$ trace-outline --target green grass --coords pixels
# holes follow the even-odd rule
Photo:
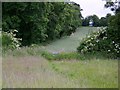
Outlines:
[[[3,52],[2,71],[2,87],[7,88],[117,88],[118,86],[118,60],[113,60],[104,58],[104,52],[103,54],[99,53],[92,54],[92,53],[87,54],[87,55],[75,53],[76,49],[79,45],[80,40],[84,37],[91,31],[95,31],[98,30],[94,27],[88,28],[90,27],[83,27],[76,31],[74,35],[75,36],[66,37],[51,43],[49,45],[45,46],[24,47],[20,49],[16,50],[9,50],[5,52]],[[41,57],[41,55],[45,57],[45,58]],[[46,60],[46,59],[50,59],[51,60]],[[57,53],[59,54],[54,54]]]
[[[73,81],[63,75],[61,75],[54,71],[50,65],[50,62],[41,57],[30,56],[20,57],[11,57],[13,56],[5,58],[3,60],[3,72],[2,70],[3,76],[2,87],[5,88],[64,88],[81,87]]]
[[[67,52],[76,51],[76,49],[79,45],[82,38],[86,37],[87,34],[93,32],[93,31],[97,31],[97,28],[95,27],[82,27],[78,28],[74,34],[74,35],[69,36],[65,37],[62,38],[53,42],[46,46],[45,47],[46,50],[50,52],[56,52],[57,51],[58,52],[63,51]]]
[[[53,88],[51,87],[56,88],[117,88],[118,86],[118,61],[116,60],[104,60],[100,59],[86,60],[69,60],[53,61],[49,61],[45,59],[40,56],[26,56],[20,57],[22,56],[17,57],[13,56],[3,57],[2,68],[2,75],[3,73],[2,80],[2,87],[7,88]]]
[[[95,88],[117,88],[118,86],[118,63],[117,65],[118,61],[116,60],[105,60],[97,59],[99,60],[94,59],[96,60],[92,60],[78,61],[55,61],[51,63],[52,68],[57,72],[62,75],[66,75],[65,76],[70,78],[68,79],[75,81],[78,85],[79,83],[80,87]]]
[[[79,54],[80,53],[74,52],[68,52],[70,53],[66,52],[68,53],[64,52],[56,54],[53,54],[49,52],[44,51],[46,52],[42,52],[42,54],[41,55],[45,58],[49,60],[63,60],[61,59],[70,60],[74,60],[72,59],[79,60],[85,60],[85,57],[84,56]]]

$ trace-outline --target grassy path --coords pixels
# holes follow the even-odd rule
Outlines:
[[[3,79],[2,83],[2,87],[7,88],[114,88],[118,87],[118,61],[116,60],[95,60],[97,59],[92,60],[78,61],[74,60],[70,61],[54,61],[50,62],[47,60],[41,57],[31,56],[27,56],[23,57],[10,57],[4,58],[4,60],[2,64],[3,65],[2,69]]]
[[[63,75],[61,75],[57,73],[51,68],[50,63],[50,62],[41,57],[27,56],[25,57],[19,57],[15,58],[15,57],[4,58],[3,65],[3,82],[2,87],[7,88],[65,88],[65,87],[69,88],[76,87],[80,87],[80,85],[76,83],[77,82],[71,80]]]
[[[64,51],[68,52],[72,51],[76,51],[76,49],[79,45],[80,42],[82,38],[85,38],[87,34],[93,31],[97,31],[97,28],[95,27],[80,27],[82,28],[78,28],[78,29],[73,35],[66,37],[60,39],[54,42],[53,42],[46,46],[46,50],[51,52],[60,51]]]

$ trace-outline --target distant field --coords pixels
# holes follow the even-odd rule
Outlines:
[[[81,39],[86,37],[86,34],[90,33],[94,31],[95,31],[99,30],[95,27],[80,27],[82,28],[78,28],[76,32],[72,35],[67,37],[65,37],[53,42],[46,46],[46,50],[51,52],[58,51],[66,51],[64,52],[76,51],[76,48],[79,46],[80,42]]]

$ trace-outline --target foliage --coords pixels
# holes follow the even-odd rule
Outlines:
[[[93,52],[93,53],[97,51],[97,52],[101,52],[106,53],[106,56],[108,53],[108,57],[110,54],[112,59],[114,56],[114,58],[119,57],[120,53],[120,47],[119,43],[116,42],[109,37],[109,34],[108,34],[106,29],[102,29],[97,32],[95,32],[83,39],[83,41],[81,42],[79,47],[77,48],[78,52],[82,53]]]
[[[108,15],[106,16],[109,17],[110,17],[108,21],[108,26],[107,28],[96,33],[94,33],[88,37],[85,38],[78,48],[77,47],[78,52],[84,53],[88,52],[92,52],[96,51],[105,52],[111,56],[115,58],[120,58],[120,11],[119,13],[120,9],[120,2],[116,0],[116,2],[113,2],[110,0],[110,2],[106,2],[105,7],[109,8],[107,7],[110,7],[114,12],[115,10],[115,14],[114,16]]]
[[[83,26],[89,26],[89,22],[92,18],[93,22],[93,26],[98,26],[99,24],[99,20],[98,16],[94,15],[90,15],[92,16],[89,16],[82,20],[84,21],[82,22]]]
[[[108,26],[108,21],[111,16],[112,15],[108,13],[105,17],[101,17],[99,20],[99,17],[97,15],[93,15],[89,16],[82,20],[82,25],[85,26],[89,26],[89,21],[92,20],[93,20],[93,26],[97,27],[100,26],[98,27],[103,26]]]
[[[6,51],[8,49],[13,49],[17,48],[17,50],[20,46],[21,45],[19,41],[22,39],[18,38],[15,38],[16,34],[14,33],[18,31],[16,30],[12,31],[10,33],[4,32],[2,32],[2,49]]]
[[[112,38],[110,39],[114,41],[114,42],[119,44],[120,46],[120,13],[118,13],[114,16],[112,16],[109,22],[110,22],[107,30],[108,36],[108,38]]]
[[[16,2],[12,3],[8,2],[3,2],[3,6],[2,10],[3,14],[3,24],[2,22],[3,27],[3,31],[8,31],[11,29],[17,29],[18,31],[16,38],[22,38],[22,42],[21,40],[22,45],[26,45],[37,44],[45,42],[56,39],[56,38],[60,38],[63,36],[70,35],[73,31],[74,33],[75,29],[81,25],[81,19],[80,6],[74,3],[68,4],[70,3],[58,2],[53,3],[51,2],[24,2],[26,3],[20,2]]]
[[[106,0],[105,8],[106,6],[106,8],[110,8],[112,12],[113,10],[115,13],[119,13],[120,11],[120,1],[118,0]]]

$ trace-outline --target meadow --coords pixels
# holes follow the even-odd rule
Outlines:
[[[74,58],[70,59],[52,60],[48,60],[45,58],[41,56],[43,51],[54,52],[64,52],[68,53],[71,52],[75,52],[77,47],[79,46],[80,40],[90,33],[97,30],[97,28],[95,27],[80,27],[75,33],[70,36],[64,37],[58,40],[54,41],[49,44],[45,46],[38,46],[24,47],[20,49],[12,51],[12,50],[6,51],[8,52],[3,53],[2,68],[2,87],[5,88],[117,88],[118,86],[118,60],[113,60],[105,58],[95,58],[98,56],[91,58],[87,58],[79,60]]]

